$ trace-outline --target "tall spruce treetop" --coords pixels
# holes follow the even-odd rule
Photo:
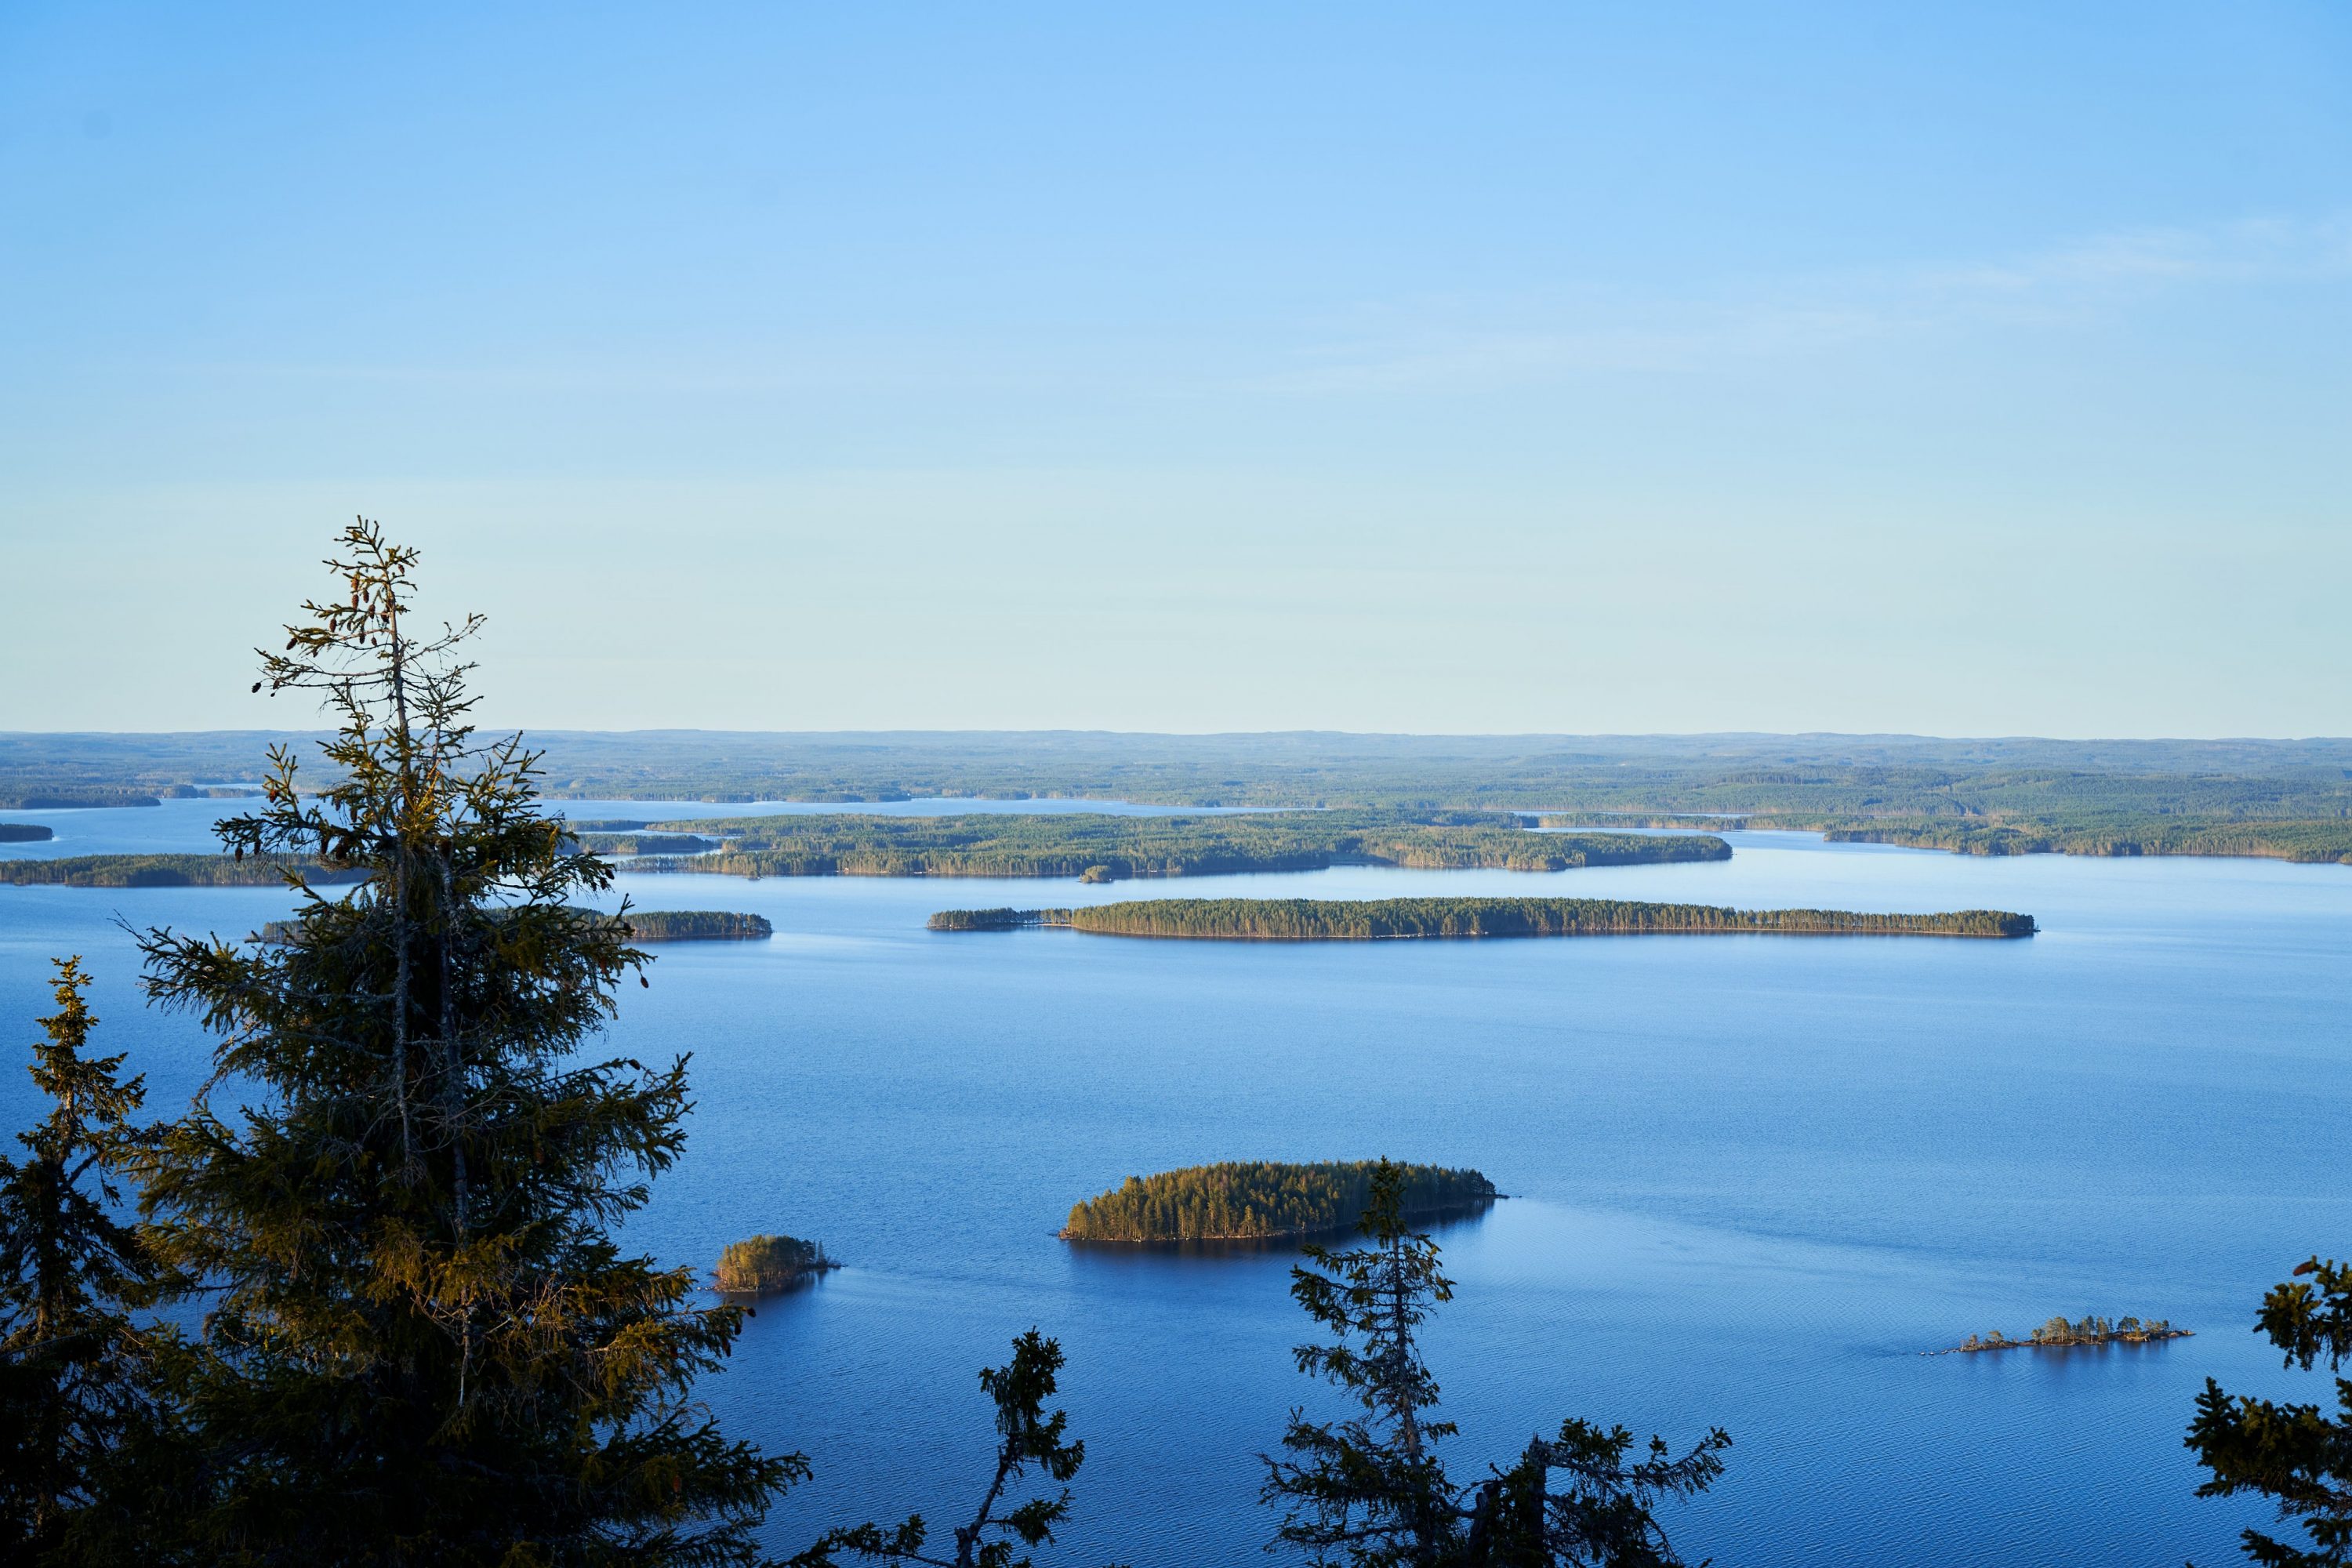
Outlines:
[[[1451,1300],[1453,1285],[1438,1269],[1439,1248],[1430,1237],[1408,1231],[1402,1217],[1403,1169],[1384,1159],[1375,1167],[1360,1228],[1370,1245],[1343,1252],[1312,1245],[1302,1249],[1309,1263],[1293,1269],[1292,1294],[1307,1314],[1333,1332],[1331,1342],[1299,1345],[1293,1353],[1300,1372],[1322,1377],[1345,1392],[1361,1411],[1341,1423],[1314,1423],[1294,1409],[1283,1440],[1287,1458],[1267,1458],[1263,1500],[1286,1510],[1276,1541],[1306,1549],[1311,1562],[1367,1568],[1443,1563],[1457,1555],[1462,1530],[1452,1489],[1433,1444],[1455,1433],[1454,1426],[1425,1415],[1438,1401],[1438,1387],[1416,1347],[1417,1333],[1435,1305]]]
[[[343,532],[335,599],[310,604],[255,688],[317,693],[339,720],[323,788],[304,795],[293,751],[273,748],[262,809],[219,824],[223,843],[239,856],[310,857],[367,879],[330,899],[287,873],[302,906],[281,943],[231,942],[154,930],[143,938],[152,997],[197,1015],[217,1039],[215,1078],[146,1160],[142,1201],[166,1259],[205,1285],[205,1354],[185,1399],[205,1455],[185,1508],[192,1554],[267,1563],[697,1564],[754,1562],[752,1530],[769,1500],[806,1467],[726,1439],[690,1393],[693,1380],[725,1356],[741,1325],[739,1309],[698,1307],[692,1273],[621,1253],[610,1233],[681,1150],[687,1065],[586,1058],[623,979],[645,963],[616,921],[585,913],[574,900],[609,886],[610,868],[576,852],[538,806],[533,756],[515,739],[477,741],[459,649],[480,618],[420,637],[408,620],[415,554],[362,521]]]
[[[122,1058],[85,1056],[93,1018],[82,995],[89,980],[76,958],[58,962],[57,1014],[40,1020],[46,1037],[35,1045],[32,1078],[49,1103],[49,1114],[18,1139],[26,1152],[23,1160],[0,1159],[0,1561],[32,1561],[58,1548],[78,1515],[90,1506],[90,1476],[142,1415],[142,1385],[149,1342],[123,1308],[154,1283],[154,1265],[135,1231],[114,1216],[121,1195],[108,1178],[124,1158],[134,1135],[128,1122],[143,1100],[142,1079],[120,1078]]]

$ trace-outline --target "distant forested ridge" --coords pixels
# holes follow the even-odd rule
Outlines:
[[[132,790],[83,789],[36,789],[25,790],[0,790],[0,810],[44,810],[129,807],[160,807],[161,802],[155,795]]]
[[[38,824],[0,823],[0,842],[44,842],[54,838],[53,829]]]
[[[1129,1176],[1122,1185],[1074,1206],[1060,1235],[1068,1240],[1129,1243],[1202,1240],[1239,1240],[1309,1236],[1352,1227],[1364,1210],[1373,1162],[1274,1163],[1234,1162],[1186,1168],[1146,1177]],[[1476,1170],[1405,1164],[1404,1213],[1414,1217],[1468,1212],[1489,1205],[1498,1196],[1494,1184]]]
[[[689,872],[748,877],[808,876],[1083,878],[1087,881],[1324,868],[1345,863],[1423,868],[1486,868],[1542,872],[1591,866],[1725,860],[1730,847],[1711,836],[1537,833],[1509,813],[1297,812],[1213,816],[1119,816],[1093,813],[1031,816],[982,814],[933,817],[802,816],[726,819],[704,825],[726,839],[694,835],[570,833],[569,842],[588,852],[615,857],[616,869],[635,872]],[[220,855],[117,856],[41,863],[74,871],[26,871],[13,879],[95,885],[247,885],[277,879]],[[131,874],[165,879],[150,883],[122,882]],[[691,853],[635,853],[642,849],[679,849]]]
[[[728,836],[722,851],[690,859],[653,857],[623,863],[623,870],[713,872],[753,877],[824,875],[1087,878],[1092,880],[1320,869],[1343,863],[1423,868],[1480,868],[1552,872],[1579,867],[1718,860],[1729,858],[1729,846],[1713,837],[1536,833],[1514,814],[1493,812],[1357,810],[1204,816],[1124,816],[1096,813],[1025,816],[977,814],[927,817],[867,815],[782,816],[698,820],[699,833]]]
[[[2041,847],[2061,853],[2252,854],[2330,861],[2352,852],[2352,739],[2156,741],[1952,740],[1892,735],[1410,736],[1303,732],[1188,736],[1095,732],[534,732],[551,797],[881,802],[919,796],[1118,799],[1168,805],[1546,812],[1580,824],[1737,826],[1858,833],[1925,847]],[[116,805],[203,779],[246,778],[271,740],[300,742],[300,735],[236,731],[169,735],[0,733],[0,805],[30,798]]]
[[[773,927],[767,918],[755,914],[721,911],[648,911],[631,910],[625,918],[633,942],[726,941],[765,940],[773,936]]]
[[[2352,820],[2305,821],[2143,816],[2120,818],[2100,813],[2077,821],[2001,823],[1908,819],[1822,826],[1823,837],[1832,842],[1878,843],[1984,856],[2053,853],[2098,857],[2196,856],[2268,858],[2300,862],[2352,864]]]
[[[214,886],[281,886],[288,869],[299,870],[308,880],[321,884],[363,880],[365,872],[330,868],[315,860],[281,860],[262,857],[237,858],[226,854],[112,854],[44,859],[0,858],[0,884],[121,888]]]
[[[2006,939],[2032,936],[2038,928],[2031,916],[1990,910],[1911,915],[1801,909],[1749,910],[1698,905],[1575,899],[1515,898],[1432,898],[1365,900],[1264,899],[1134,900],[1075,909],[948,910],[931,916],[929,929],[942,931],[1006,930],[1026,925],[1066,926],[1078,931],[1128,936],[1290,941],[1664,934],[1897,935]]]

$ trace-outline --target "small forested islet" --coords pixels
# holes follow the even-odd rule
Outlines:
[[[1307,1163],[1226,1162],[1129,1178],[1120,1185],[1073,1207],[1060,1234],[1066,1240],[1132,1243],[1203,1240],[1251,1240],[1323,1234],[1348,1228],[1362,1215],[1376,1161]],[[1426,1164],[1402,1165],[1404,1214],[1413,1217],[1467,1212],[1486,1207],[1498,1196],[1493,1183],[1478,1171]]]
[[[2126,1316],[2114,1319],[2093,1315],[2074,1321],[2058,1314],[2022,1338],[2011,1338],[1997,1329],[1982,1336],[1972,1334],[1960,1344],[1940,1353],[1970,1353],[2021,1348],[2055,1349],[2120,1343],[2145,1343],[2190,1336],[2193,1331],[2174,1326],[2167,1320]]]
[[[679,911],[631,910],[625,915],[630,941],[643,942],[767,940],[774,935],[772,921],[761,915],[739,912],[698,910]]]
[[[768,1294],[789,1288],[815,1274],[839,1268],[838,1263],[827,1258],[822,1244],[782,1235],[762,1234],[725,1246],[714,1273],[714,1288],[723,1294]]]

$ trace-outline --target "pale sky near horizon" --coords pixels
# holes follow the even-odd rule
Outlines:
[[[1073,6],[121,6],[17,0],[0,18],[0,729],[201,729],[310,721],[247,692],[252,648],[324,581],[314,562],[356,511],[426,548],[426,610],[489,614],[482,684],[493,722],[578,728],[1880,731],[2103,735],[2352,734],[2352,9],[2337,4]]]

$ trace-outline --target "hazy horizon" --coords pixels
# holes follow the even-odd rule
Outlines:
[[[484,720],[576,728],[876,729],[2193,735],[2352,732],[2346,476],[2352,357],[2352,13],[2326,4],[1973,8],[1940,16],[1827,2],[1778,8],[1201,9],[1170,16],[1040,5],[963,15],[713,5],[678,14],[327,13],[238,3],[194,12],[20,5],[0,16],[0,530],[12,598],[0,625],[0,729],[147,731],[266,725],[284,709],[247,695],[253,661],[354,513],[425,549],[423,612],[487,611]]]

